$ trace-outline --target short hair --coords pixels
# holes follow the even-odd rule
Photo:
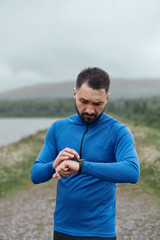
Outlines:
[[[101,69],[96,67],[92,68],[87,68],[83,70],[78,74],[76,82],[76,88],[79,89],[82,85],[83,83],[87,83],[90,88],[95,89],[105,89],[105,90],[107,94],[109,89],[110,83],[110,78],[108,74],[108,73]]]

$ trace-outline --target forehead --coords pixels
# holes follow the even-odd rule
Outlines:
[[[79,98],[90,99],[91,99],[95,101],[102,101],[105,97],[106,99],[106,93],[105,89],[93,89],[89,87],[85,82],[77,91],[77,95]]]

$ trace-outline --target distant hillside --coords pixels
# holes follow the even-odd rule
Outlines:
[[[72,90],[75,85],[75,81],[71,81],[69,82],[53,83],[35,84],[37,85],[28,86],[8,91],[4,92],[0,92],[0,100],[5,99],[11,100],[30,99],[46,99],[67,98],[72,98],[73,92]],[[111,99],[130,98],[130,99],[137,98],[144,98],[149,97],[160,96],[160,80],[127,80],[113,79],[111,82],[110,92],[111,94]]]
[[[72,96],[72,90],[74,86],[74,82],[64,82],[60,83],[48,83],[38,84],[30,86],[23,87],[19,88],[4,92],[0,92],[0,99],[18,100],[21,99],[46,99],[67,98],[71,98]]]

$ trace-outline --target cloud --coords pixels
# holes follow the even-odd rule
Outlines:
[[[51,0],[44,1],[40,0],[30,0],[26,1],[22,0],[8,0],[0,2],[0,23],[1,41],[0,50],[1,54],[0,65],[0,91],[10,88],[47,81],[63,81],[75,78],[80,70],[88,66],[98,66],[103,68],[108,71],[112,77],[135,78],[160,78],[160,73],[159,63],[160,55],[160,40],[159,27],[160,17],[159,12],[160,2],[157,0],[143,0],[139,1],[117,0],[80,0],[63,0],[59,1]]]

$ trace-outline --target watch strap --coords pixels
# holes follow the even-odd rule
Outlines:
[[[78,173],[80,174],[83,166],[84,160],[85,159],[80,159],[76,160],[79,162],[79,169]]]

